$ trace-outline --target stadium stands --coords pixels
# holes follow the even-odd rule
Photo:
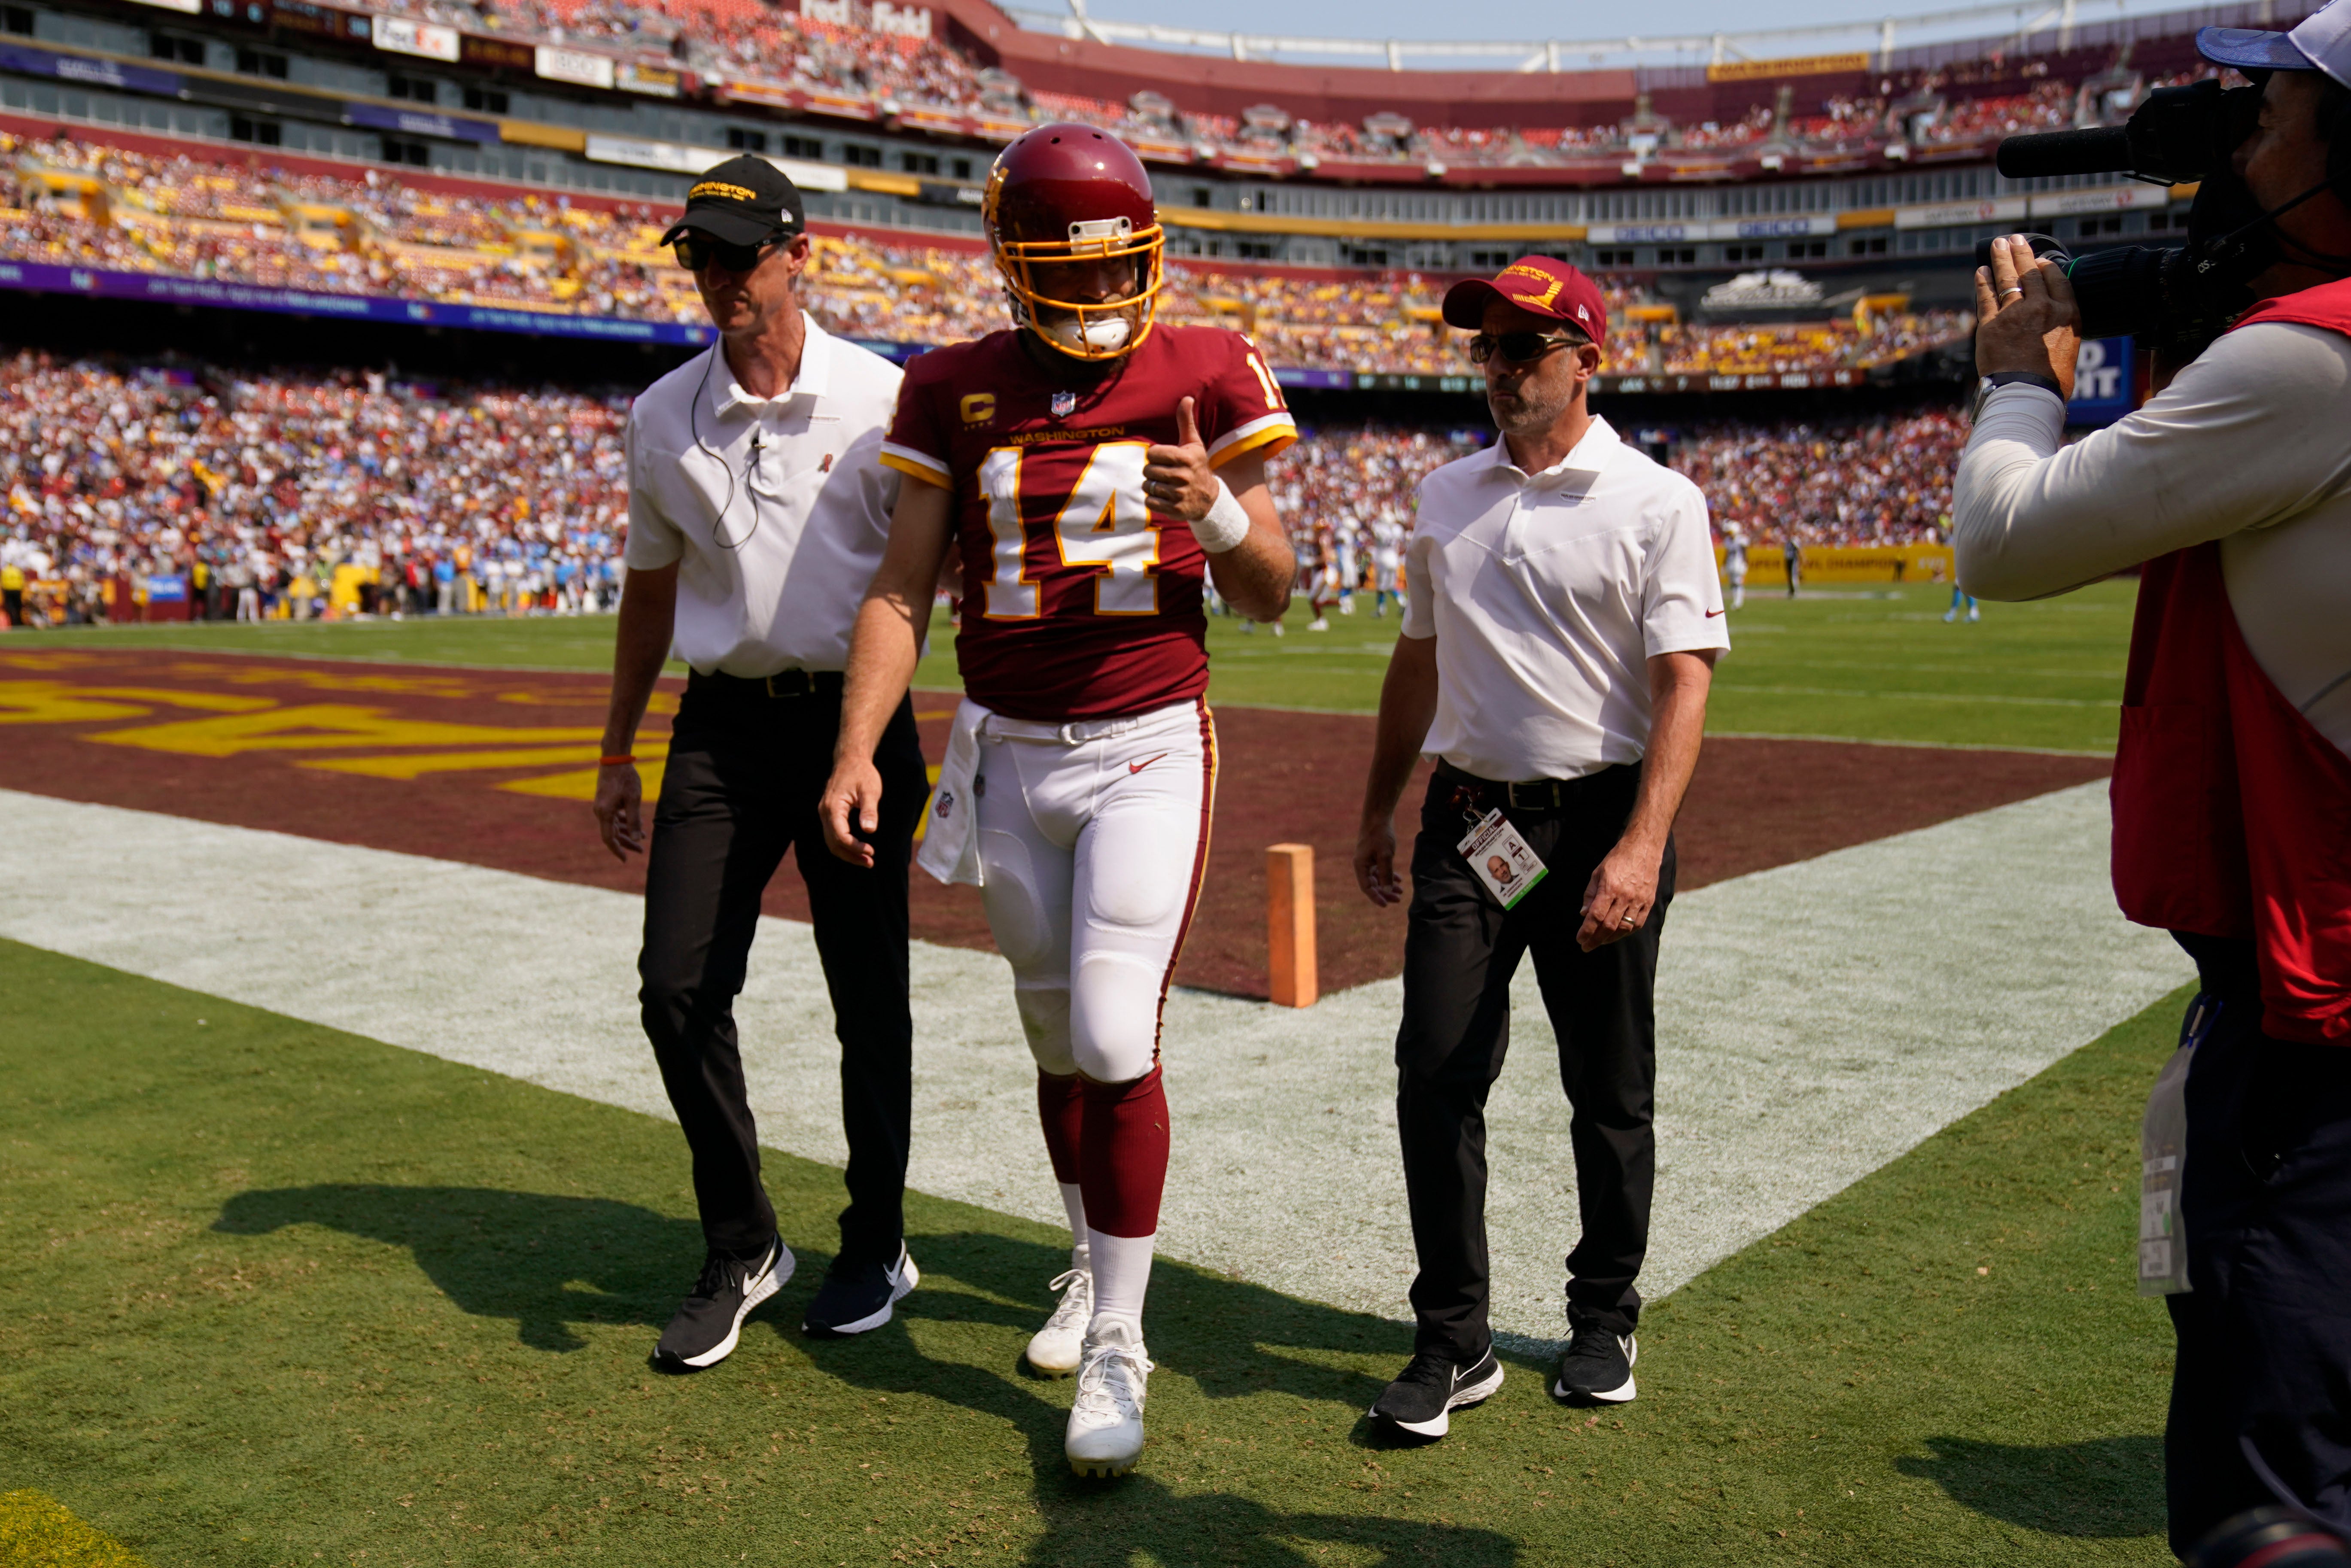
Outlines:
[[[622,440],[627,401],[553,391],[389,385],[380,376],[255,376],[114,368],[20,353],[0,363],[0,486],[8,512],[0,537],[47,586],[47,605],[57,617],[97,618],[110,580],[131,586],[155,574],[184,572],[200,556],[222,580],[264,584],[270,600],[286,590],[287,611],[321,609],[336,568],[346,564],[417,595],[396,601],[408,610],[436,603],[431,572],[444,559],[479,580],[487,604],[515,608],[552,596],[575,610],[609,584],[626,512]]]
[[[609,595],[626,517],[622,439],[627,399],[553,390],[395,383],[375,375],[244,374],[113,366],[22,352],[0,361],[0,546],[46,585],[38,600],[58,617],[102,615],[105,586],[185,570],[200,556],[223,581],[247,578],[286,597],[287,613],[317,611],[339,565],[381,580],[367,602],[413,613],[447,606],[434,580],[440,564],[478,580],[486,608],[581,608]],[[1830,428],[1801,423],[1698,429],[1676,451],[1675,461],[1706,490],[1718,524],[1740,520],[1754,538],[1775,541],[1792,527],[1804,544],[1900,544],[1928,538],[1948,509],[1951,475],[1966,430],[1957,413],[1935,411]],[[1314,428],[1273,466],[1271,484],[1307,559],[1343,544],[1364,573],[1409,526],[1418,478],[1491,438],[1483,425],[1442,432],[1372,423]]]
[[[1890,545],[1929,541],[1949,515],[1952,477],[1969,425],[1956,410],[1937,410],[1831,428],[1796,422],[1775,425],[1737,424],[1708,429],[1677,450],[1674,464],[1704,489],[1718,528],[1739,521],[1752,538],[1778,542],[1791,533],[1806,545]]]
[[[2122,101],[2081,90],[2095,68],[2073,60],[2065,78],[2032,82],[2038,62],[1994,57],[1882,74],[1859,92],[1842,87],[1805,101],[1736,103],[1734,114],[1675,119],[1652,112],[1595,123],[1531,123],[1520,113],[1503,124],[1419,124],[1392,112],[1349,123],[1296,116],[1273,102],[1235,115],[1146,89],[1123,99],[1029,88],[956,46],[943,29],[915,35],[823,20],[753,0],[397,0],[382,9],[496,37],[607,47],[683,63],[723,99],[756,103],[786,101],[865,120],[899,120],[955,134],[987,134],[1046,120],[1073,120],[1116,131],[1163,161],[1189,162],[1198,153],[1282,163],[1310,172],[1322,162],[1459,167],[1559,167],[1635,155],[1732,158],[1765,147],[1798,159],[1904,141],[1948,154],[2022,130],[2095,122],[2133,98],[2139,84],[2126,83]],[[1470,102],[1452,106],[1467,117],[1479,110]]]
[[[374,171],[346,179],[205,162],[184,155],[166,160],[79,139],[27,141],[0,132],[0,257],[325,291],[500,306],[528,310],[695,322],[703,319],[691,279],[657,244],[663,219],[649,207],[590,205],[519,190],[504,198],[427,193]],[[1436,319],[1444,279],[1401,273],[1354,277],[1171,263],[1165,319],[1232,325],[1254,335],[1276,367],[1421,373],[1467,372],[1459,341]],[[981,253],[844,234],[818,238],[810,302],[828,328],[859,339],[914,346],[967,339],[1005,324],[992,272]],[[1829,319],[1766,328],[1626,322],[1624,308],[1652,301],[1628,286],[1615,285],[1612,368],[1670,373],[1747,373],[1868,367],[1930,348],[1965,331],[1965,317],[1949,311]]]

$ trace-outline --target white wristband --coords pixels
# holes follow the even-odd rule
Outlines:
[[[1250,529],[1250,519],[1222,478],[1217,478],[1217,496],[1204,518],[1191,522],[1190,526],[1203,550],[1211,555],[1228,552],[1244,541]]]

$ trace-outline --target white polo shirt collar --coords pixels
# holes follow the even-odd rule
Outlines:
[[[1437,702],[1424,749],[1480,778],[1510,781],[1575,778],[1644,757],[1652,718],[1648,661],[1659,654],[1728,646],[1704,497],[1693,483],[1627,446],[1598,418],[1559,462],[1531,475],[1514,465],[1503,441],[1425,477],[1408,550],[1404,636],[1437,639]]]
[[[1507,440],[1499,436],[1482,455],[1488,471],[1513,479],[1524,488],[1562,488],[1570,477],[1593,478],[1605,472],[1610,464],[1622,451],[1622,442],[1605,418],[1595,415],[1583,435],[1564,457],[1543,470],[1529,475],[1510,460]]]
[[[799,369],[791,384],[772,398],[761,398],[742,386],[725,354],[723,340],[710,350],[724,377],[715,374],[709,379],[709,413],[718,420],[747,412],[754,414],[788,412],[798,399],[820,402],[829,393],[832,340],[812,318],[803,312],[804,341]]]

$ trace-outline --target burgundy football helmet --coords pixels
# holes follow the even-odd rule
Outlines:
[[[1086,125],[1064,123],[1038,126],[1008,144],[994,162],[982,210],[994,259],[1003,277],[1017,323],[1061,353],[1085,361],[1109,361],[1132,352],[1151,333],[1163,279],[1164,232],[1156,221],[1148,175],[1134,152],[1113,134]],[[1132,293],[1098,303],[1060,299],[1037,287],[1036,267],[1135,257]]]

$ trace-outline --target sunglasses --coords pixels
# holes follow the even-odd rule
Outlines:
[[[1486,364],[1499,353],[1506,361],[1527,362],[1541,358],[1552,349],[1566,346],[1577,346],[1590,340],[1573,334],[1554,336],[1530,329],[1499,334],[1479,333],[1470,339],[1468,346],[1471,362],[1480,365]]]
[[[789,235],[775,235],[753,246],[723,243],[705,235],[691,233],[680,236],[673,245],[679,265],[693,272],[715,266],[730,272],[742,273],[755,269],[769,251],[789,242]]]

